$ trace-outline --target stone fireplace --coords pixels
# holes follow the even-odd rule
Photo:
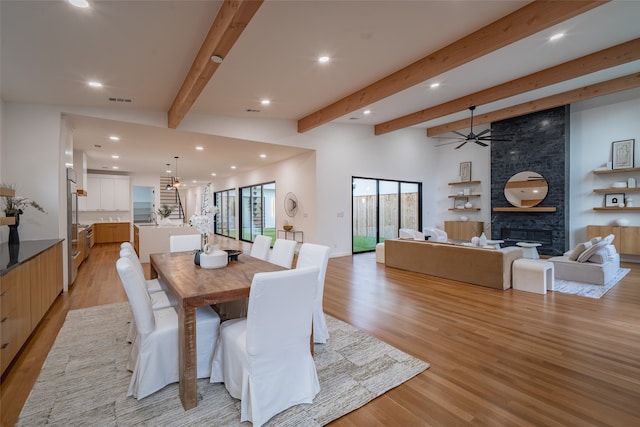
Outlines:
[[[543,244],[538,249],[539,254],[553,256],[560,255],[568,249],[568,241],[566,233],[568,229],[569,175],[569,118],[570,108],[569,105],[492,123],[492,133],[496,135],[513,134],[513,141],[505,142],[495,142],[491,144],[491,225],[487,224],[490,229],[491,238],[504,240],[506,246],[511,246],[520,241],[535,242]],[[539,206],[556,208],[555,212],[531,212],[525,208],[512,212],[494,212],[493,207],[513,207],[504,196],[504,186],[511,176],[522,171],[532,171],[541,174],[548,182],[548,194]]]

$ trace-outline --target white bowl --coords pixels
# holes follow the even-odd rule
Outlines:
[[[210,269],[221,268],[226,266],[228,262],[228,254],[224,251],[218,250],[208,254],[206,253],[200,253],[200,267],[206,269]]]
[[[618,226],[625,226],[629,225],[630,221],[628,219],[624,218],[620,218],[615,221]]]
[[[614,188],[626,188],[627,186],[627,182],[625,181],[620,181],[612,183],[611,187]]]

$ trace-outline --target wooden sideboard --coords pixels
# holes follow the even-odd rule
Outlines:
[[[30,241],[23,242],[19,245],[10,245],[4,244],[2,258],[3,267],[0,279],[0,354],[0,370],[3,374],[62,290],[63,282],[62,241],[56,240]],[[9,254],[8,264],[5,259],[7,250]]]
[[[626,255],[640,255],[640,227],[636,226],[609,226],[587,225],[587,238],[591,239],[598,236],[603,237],[612,234],[615,236],[613,243],[618,253]]]
[[[95,223],[93,226],[93,230],[95,237],[95,243],[118,243],[130,241],[130,222],[118,222],[116,223]]]
[[[483,223],[479,221],[444,221],[444,229],[449,239],[458,240],[469,240],[473,237],[480,236],[483,231]]]

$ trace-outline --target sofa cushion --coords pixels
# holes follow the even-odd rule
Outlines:
[[[605,238],[599,242],[597,244],[593,245],[580,254],[576,260],[577,262],[581,263],[585,262],[594,254],[599,250],[604,247],[608,244]]]
[[[608,255],[608,253],[606,247],[603,247],[599,249],[587,259],[587,262],[595,263],[599,264],[603,264],[609,260]]]
[[[590,240],[591,244],[596,244],[602,240],[602,237],[598,237],[600,236],[596,237],[595,237]]]
[[[569,255],[569,260],[576,261],[581,254],[586,250],[592,247],[592,243],[589,241],[585,242],[583,242],[578,244]]]
[[[615,246],[611,244],[610,244],[605,247],[607,251],[608,259],[611,260],[615,260],[616,258],[617,252]]]

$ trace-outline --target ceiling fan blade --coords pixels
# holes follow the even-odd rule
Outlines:
[[[439,144],[436,144],[435,147],[440,147],[450,145],[456,143],[458,143],[462,140],[456,140],[447,142],[443,142]]]
[[[495,138],[481,139],[481,141],[496,142],[510,142],[514,140],[510,139],[503,139],[499,137]]]
[[[456,134],[466,139],[468,136],[458,131],[451,131],[451,132]]]
[[[469,140],[465,140],[463,143],[456,147],[454,148],[457,149],[458,149],[465,145],[468,141],[469,143]]]
[[[486,129],[477,134],[476,136],[479,137],[489,132],[491,132],[491,131],[490,127],[489,129]]]
[[[479,145],[484,146],[482,147],[486,147],[489,145],[485,143],[478,140],[475,140],[474,142]]]

